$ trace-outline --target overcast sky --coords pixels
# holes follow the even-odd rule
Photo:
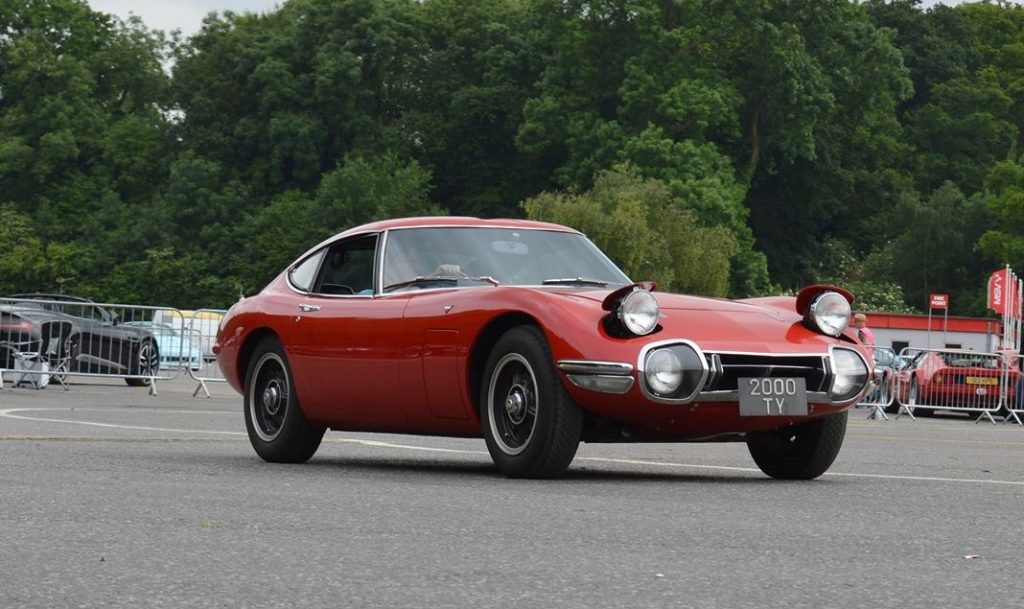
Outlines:
[[[144,0],[87,0],[94,10],[113,14],[125,18],[132,14],[138,15],[149,28],[168,31],[179,28],[186,36],[198,33],[203,17],[210,12],[230,10],[237,12],[254,12],[259,13],[271,11],[285,0]],[[947,4],[957,4],[964,0],[926,0],[922,5],[930,6],[939,2]]]
[[[131,14],[138,15],[149,28],[168,31],[179,28],[187,37],[199,31],[202,20],[208,13],[229,10],[241,13],[246,11],[259,13],[271,11],[285,0],[143,0],[88,0],[89,5],[95,10],[116,15],[125,19]]]

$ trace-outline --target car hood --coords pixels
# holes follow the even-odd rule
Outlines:
[[[767,306],[753,302],[749,302],[709,297],[659,292],[654,291],[653,294],[662,310],[698,311],[713,311],[723,313],[758,314],[781,320],[795,317],[799,317],[795,310],[788,311],[772,306]],[[601,304],[613,290],[605,289],[581,288],[537,288],[549,294],[560,294],[566,297],[591,300]]]
[[[795,298],[772,298],[759,301],[741,301],[676,294],[653,292],[661,308],[660,329],[653,334],[638,340],[655,341],[679,339],[692,340],[705,350],[725,352],[756,352],[801,354],[827,352],[828,346],[843,343],[852,346],[852,337],[834,338],[808,329],[795,309]],[[599,307],[611,291],[590,289],[541,289],[551,298],[571,300],[586,308]]]

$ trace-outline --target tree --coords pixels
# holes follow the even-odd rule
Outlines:
[[[978,249],[996,266],[1009,265],[1016,269],[1024,269],[1024,165],[1011,161],[1004,161],[996,164],[985,180],[985,191],[982,200],[995,220],[990,229],[981,236],[977,244]]]
[[[597,176],[593,189],[585,193],[544,193],[522,203],[529,218],[570,225],[584,232],[630,276],[636,280],[655,280],[662,290],[718,296],[725,296],[729,287],[729,261],[739,246],[727,228],[700,226],[694,213],[680,206],[667,186],[659,180],[641,177],[633,168],[621,166]]]
[[[249,293],[259,289],[306,249],[342,230],[376,220],[407,216],[442,215],[445,211],[428,201],[430,175],[415,162],[402,161],[393,156],[373,157],[351,156],[324,177],[315,195],[310,196],[298,191],[290,191],[276,197],[269,205],[259,208],[246,217],[238,232],[239,249],[226,257],[244,290]]]
[[[169,156],[168,126],[163,112],[167,102],[167,79],[160,65],[167,49],[165,39],[136,20],[125,22],[91,10],[82,0],[11,0],[0,7],[0,202],[21,213],[46,262],[31,274],[16,276],[12,290],[77,289],[95,284],[117,260],[133,255],[116,228],[146,206],[161,180]]]

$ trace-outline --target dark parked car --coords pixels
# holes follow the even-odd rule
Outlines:
[[[50,357],[66,360],[68,371],[73,373],[120,374],[132,376],[124,380],[131,386],[146,386],[159,369],[159,350],[153,334],[148,329],[119,323],[117,315],[85,298],[64,295],[42,294],[19,294],[0,299],[0,363],[7,369],[13,369],[16,352],[49,352]]]

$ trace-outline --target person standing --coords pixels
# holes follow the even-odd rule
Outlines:
[[[854,326],[857,330],[858,337],[864,345],[871,347],[875,346],[875,342],[872,331],[867,326],[867,319],[865,313],[856,313],[854,316]]]

